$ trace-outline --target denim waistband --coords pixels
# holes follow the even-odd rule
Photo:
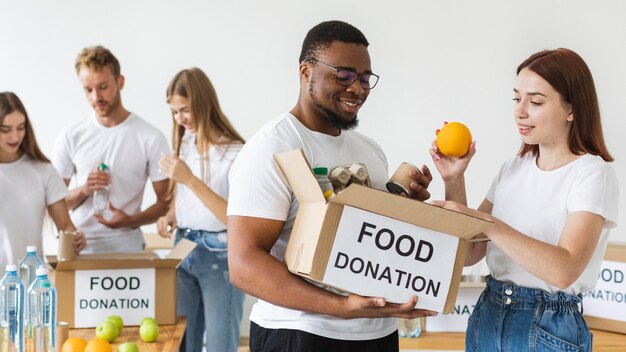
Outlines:
[[[487,294],[492,298],[511,306],[521,309],[533,309],[539,305],[543,306],[547,309],[559,311],[579,311],[579,303],[582,310],[582,297],[562,292],[550,293],[542,289],[525,287],[510,283],[502,282],[488,275],[487,280]]]
[[[226,229],[219,231],[194,230],[193,229],[178,227],[177,230],[177,235],[178,235],[184,238],[192,240],[196,238],[213,235],[218,235],[224,233],[228,232],[227,231]]]

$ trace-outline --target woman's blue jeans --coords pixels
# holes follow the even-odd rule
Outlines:
[[[226,232],[212,232],[177,228],[175,243],[184,238],[194,242],[198,245],[183,262],[178,269],[177,308],[177,314],[187,316],[187,328],[184,341],[185,351],[190,352],[202,352],[203,338],[206,329],[207,352],[236,352],[239,345],[240,322],[242,317],[244,293],[230,283],[227,256],[227,240]]]
[[[592,336],[579,310],[579,304],[583,304],[580,297],[560,292],[551,294],[541,289],[528,288],[502,282],[488,276],[486,288],[481,295],[469,319],[466,337],[466,351],[478,351],[482,352],[499,351],[592,351]]]

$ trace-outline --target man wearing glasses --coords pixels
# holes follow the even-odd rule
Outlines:
[[[393,317],[414,318],[432,314],[427,311],[415,310],[416,297],[404,304],[391,304],[380,298],[354,295],[344,296],[312,284],[290,273],[283,262],[284,254],[299,204],[273,158],[276,153],[302,148],[311,167],[331,167],[359,162],[367,166],[373,188],[384,189],[388,176],[386,157],[378,145],[371,139],[353,130],[357,125],[357,113],[378,81],[378,76],[372,72],[367,39],[358,29],[344,22],[331,21],[321,23],[311,29],[305,38],[299,60],[300,90],[298,101],[293,109],[268,123],[249,140],[241,151],[230,172],[230,192],[228,208],[229,257],[230,277],[234,284],[259,299],[251,311],[250,351],[398,351],[397,320]],[[415,179],[414,188],[417,199],[424,200],[429,197],[427,187],[432,178],[425,168]]]

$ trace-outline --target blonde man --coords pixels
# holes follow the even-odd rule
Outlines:
[[[123,106],[121,96],[125,78],[121,75],[119,62],[109,50],[101,46],[84,48],[76,59],[75,68],[86,97],[95,112],[88,117],[65,128],[58,137],[53,156],[53,163],[67,184],[74,178],[75,187],[71,191],[66,203],[73,211],[71,215],[76,226],[84,232],[89,240],[86,252],[142,251],[144,242],[140,226],[154,222],[167,211],[168,178],[159,173],[158,164],[161,153],[169,153],[168,143],[164,135],[150,124]],[[109,188],[109,208],[100,214],[95,213],[93,207],[93,193]],[[142,211],[141,206],[145,184],[149,177],[156,195],[156,202]],[[108,172],[99,171],[98,166],[103,163],[108,166]]]

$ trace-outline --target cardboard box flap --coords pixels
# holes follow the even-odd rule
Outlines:
[[[79,255],[75,260],[59,262],[55,256],[46,256],[46,261],[54,270],[61,271],[84,270],[113,269],[138,268],[177,268],[184,259],[189,255],[196,245],[193,241],[182,239],[166,258],[162,259],[158,257],[155,253],[140,252],[120,253],[103,253]]]
[[[179,261],[176,267],[178,267],[182,262],[193,250],[197,245],[197,244],[193,242],[183,238],[179,242],[171,251],[166,257],[166,260],[177,260]]]
[[[301,274],[309,275],[312,271],[315,263],[313,259],[316,253],[320,235],[326,210],[326,204],[317,203],[301,203],[299,207],[285,254],[285,259],[284,259],[291,271]]]
[[[295,195],[299,203],[316,202],[325,203],[325,199],[320,187],[304,154],[302,149],[297,149],[287,152],[277,154],[274,156],[283,174],[287,180]]]
[[[493,222],[477,218],[397,195],[352,183],[348,188],[333,198],[332,202],[349,205],[402,221],[414,224],[428,229],[445,233],[464,239],[469,239],[492,226]]]
[[[178,259],[158,259],[160,258],[130,259],[119,260],[113,259],[92,259],[88,258],[89,254],[84,256],[86,257],[79,260],[59,262],[53,261],[47,261],[54,270],[59,271],[89,270],[112,269],[141,268],[177,268],[177,267],[181,261]]]
[[[622,243],[614,242],[609,242],[604,256],[604,260],[622,262],[626,260],[626,244]]]

